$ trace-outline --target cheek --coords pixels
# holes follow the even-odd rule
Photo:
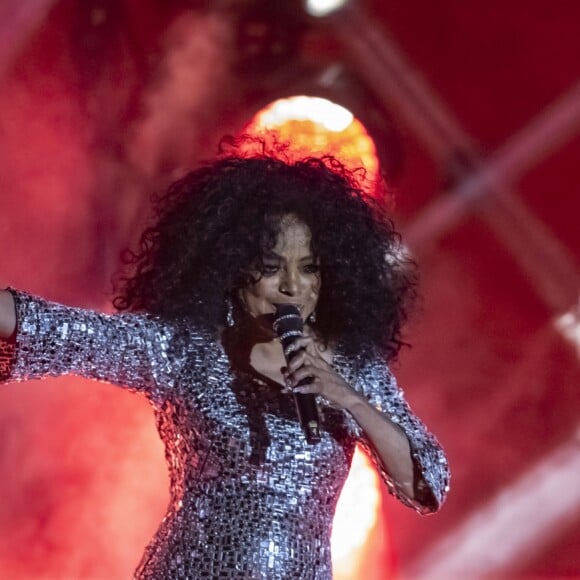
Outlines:
[[[249,290],[254,298],[259,300],[262,299],[266,299],[272,295],[277,287],[276,280],[270,277],[262,277],[259,282],[253,285]]]
[[[245,289],[241,290],[239,295],[242,302],[244,304],[251,310],[251,306],[258,304],[263,300],[267,300],[272,293],[271,280],[262,278],[260,281]]]
[[[317,291],[315,292],[320,292],[320,291],[322,284],[321,275],[319,274],[314,278],[313,283],[313,288]]]
[[[311,280],[310,285],[310,295],[312,299],[317,299],[320,293],[321,287],[321,280],[320,276],[317,277]]]

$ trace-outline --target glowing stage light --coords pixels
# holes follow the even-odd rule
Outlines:
[[[557,318],[554,322],[556,328],[562,335],[565,338],[575,347],[577,355],[580,359],[580,301],[579,305],[571,309]]]
[[[336,578],[352,576],[359,567],[361,558],[364,554],[363,549],[377,521],[377,514],[380,507],[381,499],[377,474],[364,454],[357,449],[354,456],[349,476],[342,490],[333,522],[333,531],[331,540],[333,561],[333,566]]]
[[[353,171],[363,166],[367,173],[361,181],[361,185],[371,190],[378,177],[379,165],[375,144],[362,123],[347,109],[326,99],[301,95],[277,100],[258,112],[243,131],[250,134],[269,134],[282,143],[290,142],[293,151],[302,156],[316,154],[332,154]]]
[[[352,113],[345,108],[330,101],[317,97],[297,96],[292,98],[275,101],[269,108],[259,113],[258,119],[261,124],[267,126],[275,126],[290,119],[301,121],[309,121],[320,124],[329,131],[338,133],[346,130],[353,121],[354,117]]]
[[[305,5],[305,9],[308,14],[317,17],[324,17],[330,15],[330,14],[339,10],[347,3],[347,0],[306,0]]]

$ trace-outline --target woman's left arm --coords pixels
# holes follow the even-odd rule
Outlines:
[[[387,365],[380,355],[362,365],[355,388],[349,385],[320,355],[316,346],[310,338],[299,339],[305,350],[294,358],[290,366],[289,385],[294,386],[307,376],[314,378],[311,385],[296,388],[297,392],[321,394],[331,402],[347,411],[356,421],[355,430],[359,442],[374,461],[390,491],[404,503],[424,514],[437,511],[443,502],[449,487],[449,472],[447,460],[441,447],[435,438],[411,410]]]
[[[383,467],[404,495],[416,502],[422,491],[423,480],[416,481],[417,474],[411,452],[411,445],[404,430],[395,422],[373,405],[360,393],[349,388],[343,399],[342,408],[350,413],[364,433]]]

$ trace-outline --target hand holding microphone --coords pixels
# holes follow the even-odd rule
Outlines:
[[[278,304],[276,308],[275,320],[273,326],[281,341],[284,355],[288,365],[292,359],[301,349],[293,349],[294,341],[303,336],[303,322],[298,308],[291,304]],[[320,424],[315,394],[294,393],[294,397],[298,416],[305,436],[308,443],[313,444],[320,441]],[[301,381],[298,386],[310,383],[311,379],[307,377]]]

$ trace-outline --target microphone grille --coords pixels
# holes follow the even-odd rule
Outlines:
[[[281,340],[283,349],[287,349],[293,342],[295,338],[301,337],[303,332],[303,322],[299,310],[296,306],[289,304],[276,305],[276,310],[275,319],[273,323],[273,327],[278,336]]]

